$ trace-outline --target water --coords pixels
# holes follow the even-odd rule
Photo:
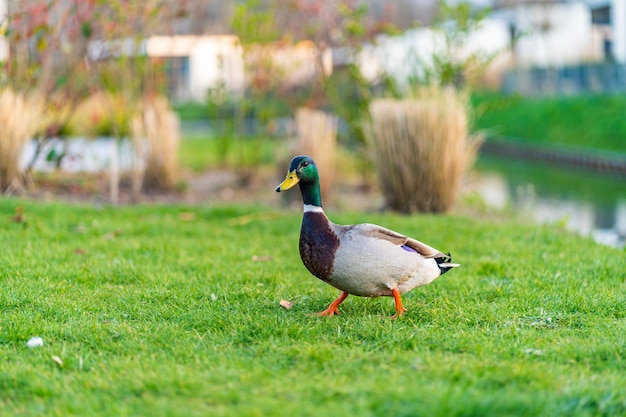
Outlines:
[[[624,247],[626,239],[626,177],[614,176],[549,165],[543,163],[515,160],[503,157],[481,156],[472,176],[471,187],[482,196],[483,200],[490,206],[497,208],[509,207],[539,223],[558,223],[582,235],[590,236],[598,242],[615,247]]]

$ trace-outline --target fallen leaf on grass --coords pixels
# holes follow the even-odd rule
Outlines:
[[[192,221],[196,219],[196,214],[193,212],[181,212],[179,215],[179,219],[182,221]]]
[[[10,219],[15,223],[25,223],[25,216],[24,211],[25,211],[23,206],[19,206],[15,208],[15,215]]]
[[[74,250],[74,254],[79,255],[83,255],[85,254],[85,250],[81,249],[82,248],[78,248]]]
[[[63,367],[63,362],[60,357],[56,356],[57,355],[53,355],[52,354],[51,359],[61,367]]]
[[[279,303],[280,306],[288,310],[292,309],[294,305],[294,303],[287,300],[281,300]]]
[[[122,231],[118,229],[108,233],[105,236],[104,234],[104,239],[108,240],[113,239],[120,235],[122,232]]]
[[[264,262],[269,261],[273,259],[273,257],[268,255],[264,256],[260,256],[254,255],[252,257],[252,261],[255,262]]]

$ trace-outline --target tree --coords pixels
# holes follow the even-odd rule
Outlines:
[[[28,94],[31,98],[27,102],[39,102],[43,107],[42,117],[34,130],[36,151],[27,168],[27,175],[45,144],[54,137],[64,137],[68,132],[68,124],[73,111],[81,97],[86,84],[86,72],[82,61],[87,45],[88,37],[81,25],[92,12],[93,2],[53,1],[32,1],[23,0],[10,3],[5,30],[5,34],[10,48],[9,57],[5,62],[0,63],[0,87]],[[62,153],[57,156],[57,164],[64,157]],[[14,138],[13,140],[25,140],[29,138]],[[28,174],[23,181],[28,182]]]
[[[459,87],[464,85],[470,72],[483,72],[489,63],[495,58],[495,54],[483,54],[477,51],[473,52],[462,57],[461,52],[472,33],[479,29],[484,19],[491,10],[487,8],[475,10],[469,2],[463,1],[453,4],[443,1],[440,6],[439,16],[433,28],[443,38],[443,49],[433,55],[433,66],[427,74],[426,82],[433,82],[442,85],[453,85]]]
[[[289,108],[294,109],[300,106],[319,108],[331,108],[357,129],[361,111],[367,109],[369,82],[362,75],[355,59],[364,43],[373,41],[378,34],[393,31],[393,27],[386,19],[372,20],[364,3],[356,0],[275,0],[264,2],[257,0],[248,0],[236,6],[232,22],[233,31],[239,36],[244,47],[244,53],[254,52],[257,56],[250,68],[248,88],[254,95],[263,96],[268,91],[274,92],[287,102]],[[300,41],[311,41],[313,46],[315,72],[309,83],[295,87],[283,85],[284,74],[272,63],[271,51],[281,47],[293,45]],[[346,73],[341,76],[333,76],[333,70],[326,65],[325,58],[334,50],[344,54]],[[347,94],[360,101],[352,103],[345,102],[346,85],[352,86]],[[266,56],[258,60],[259,51]],[[391,14],[392,6],[388,6],[387,13]]]
[[[146,35],[157,31],[166,32],[172,26],[175,19],[185,13],[187,1],[171,2],[164,0],[120,0],[111,2],[102,0],[17,0],[11,3],[6,34],[10,45],[10,58],[2,66],[1,82],[18,90],[32,92],[38,95],[47,107],[47,116],[36,138],[39,150],[50,138],[67,136],[68,123],[79,102],[94,91],[104,90],[121,97],[123,104],[122,111],[113,103],[109,106],[112,134],[119,139],[127,135],[129,122],[142,96],[153,94],[160,90],[154,73],[158,70],[142,51],[143,40]],[[111,197],[113,203],[117,202],[117,178],[112,178]]]

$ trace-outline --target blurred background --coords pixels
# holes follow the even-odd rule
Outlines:
[[[414,0],[249,0],[113,1],[83,0],[0,0],[0,189],[5,196],[113,204],[142,202],[293,204],[295,200],[280,200],[272,191],[295,154],[313,155],[321,172],[324,202],[335,209],[438,213],[451,212],[481,216],[520,216],[540,222],[556,223],[609,245],[623,247],[626,236],[626,2],[622,0],[490,0],[460,1]]]

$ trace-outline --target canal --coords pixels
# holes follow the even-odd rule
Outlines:
[[[539,223],[554,223],[561,224],[567,229],[592,238],[598,242],[615,247],[624,247],[626,239],[626,176],[617,174],[608,174],[539,162],[502,156],[481,154],[471,176],[470,187],[481,196],[487,205],[499,209],[510,209],[519,214]]]

